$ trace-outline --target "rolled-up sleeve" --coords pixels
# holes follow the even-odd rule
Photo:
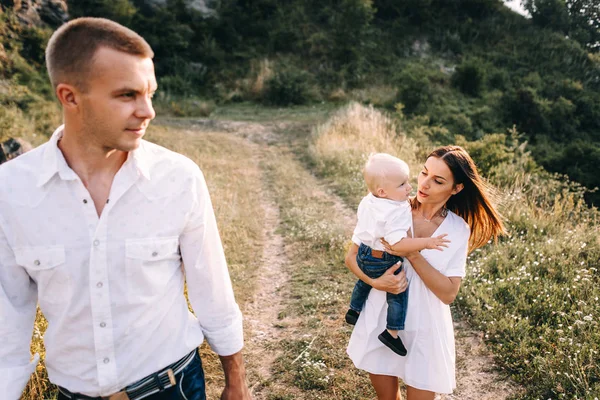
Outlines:
[[[13,400],[19,399],[31,375],[34,371],[39,359],[37,353],[31,362],[30,344],[36,312],[37,296],[36,284],[30,278],[25,270],[17,265],[14,254],[9,244],[5,233],[6,225],[0,217],[0,391],[2,399]]]
[[[193,200],[186,227],[180,238],[180,246],[185,272],[189,299],[204,334],[210,346],[218,355],[225,356],[233,354],[241,350],[243,346],[243,337],[242,314],[235,300],[233,290],[221,240],[219,234],[213,209],[206,183],[201,171],[197,167],[194,171],[194,182],[191,189]]]

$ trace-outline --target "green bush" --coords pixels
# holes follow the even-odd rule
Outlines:
[[[404,104],[406,113],[410,114],[415,113],[425,113],[433,96],[433,89],[432,84],[429,79],[430,71],[424,66],[418,63],[410,63],[397,74],[394,78],[398,85],[398,102]]]
[[[452,132],[458,134],[464,135],[469,137],[473,131],[473,123],[469,117],[462,113],[458,113],[454,114],[451,114],[447,119],[444,125]]]
[[[266,83],[266,88],[263,99],[266,104],[278,106],[284,106],[306,104],[311,100],[311,85],[309,81],[310,76],[307,72],[291,66],[284,66],[275,73]]]
[[[510,87],[511,77],[509,72],[505,70],[496,70],[488,75],[487,85],[492,89],[506,90]]]
[[[480,96],[483,92],[485,87],[486,77],[485,68],[481,60],[475,59],[470,59],[457,66],[455,73],[452,76],[452,84],[463,93],[470,96]]]

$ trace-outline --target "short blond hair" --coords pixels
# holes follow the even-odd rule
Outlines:
[[[379,188],[381,188],[385,182],[391,175],[400,171],[406,173],[408,176],[409,170],[408,164],[402,160],[396,157],[386,153],[374,153],[369,156],[364,168],[363,174],[366,185],[371,193],[375,194]]]
[[[85,17],[72,20],[63,25],[52,34],[46,49],[46,64],[51,83],[54,89],[61,83],[73,84],[82,90],[86,90],[88,77],[92,69],[95,54],[100,47],[106,47],[129,54],[153,59],[154,54],[149,44],[137,33],[111,20],[100,18]]]

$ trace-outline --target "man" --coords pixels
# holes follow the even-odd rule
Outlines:
[[[47,143],[0,167],[0,358],[0,397],[4,400],[18,399],[37,363],[38,355],[30,363],[29,345],[38,302],[49,323],[45,336],[48,378],[59,387],[59,399],[140,399],[157,400],[183,398],[190,400],[204,399],[204,377],[197,349],[205,337],[214,351],[220,355],[226,383],[221,399],[250,400],[241,352],[243,345],[242,316],[235,301],[208,191],[201,171],[191,160],[141,139],[154,115],[151,98],[157,87],[150,46],[137,33],[106,19],[82,18],[68,22],[55,32],[47,47],[46,60],[51,82],[63,109],[64,125],[59,127]],[[188,295],[196,317],[189,312],[183,292],[185,279],[188,284]]]

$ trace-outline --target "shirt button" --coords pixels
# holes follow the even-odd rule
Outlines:
[[[105,322],[101,322],[100,325],[100,327],[104,328],[105,326],[106,328],[106,323]]]
[[[108,358],[104,358],[103,360],[104,364],[108,364],[110,361],[110,359]]]
[[[42,263],[38,260],[35,260],[34,263],[34,265],[38,266]]]
[[[86,204],[87,204],[88,200],[87,202],[87,199],[83,199],[83,203]]]
[[[156,257],[158,254],[158,252],[154,251],[152,254],[153,257]]]
[[[98,282],[96,286],[98,287],[96,288],[102,288],[103,287],[103,283],[102,282]]]
[[[94,240],[93,244],[95,245],[93,246],[98,246],[100,242],[98,241],[100,240]]]

